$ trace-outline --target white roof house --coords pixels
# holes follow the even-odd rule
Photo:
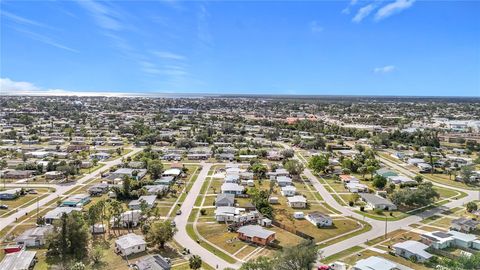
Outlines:
[[[353,270],[414,270],[410,268],[400,264],[388,260],[381,257],[373,256],[372,256],[365,259],[360,260],[353,266]]]
[[[162,174],[164,176],[172,176],[176,177],[180,175],[181,174],[181,170],[176,168],[172,168],[174,169],[169,169],[164,171]]]
[[[288,202],[288,205],[293,208],[306,208],[307,200],[306,198],[300,195],[296,195],[296,196],[289,197],[287,198]]]
[[[427,260],[433,256],[433,255],[425,251],[428,247],[428,246],[420,242],[415,241],[411,240],[408,240],[408,241],[397,243],[393,245],[393,249],[395,249],[395,253],[398,255],[403,257],[407,259],[414,258],[419,262],[423,262]]]
[[[136,210],[140,209],[142,201],[146,203],[147,207],[148,208],[152,208],[155,204],[157,195],[145,195],[139,197],[138,200],[132,200],[128,205],[130,209],[132,209]]]
[[[146,250],[146,242],[144,239],[144,237],[133,233],[129,233],[129,234],[119,237],[115,242],[115,248],[116,252],[117,252],[124,256],[128,256],[128,255],[141,252]]]
[[[6,254],[4,258],[0,263],[0,269],[17,270],[25,270],[32,269],[35,264],[36,252],[37,251],[29,251],[23,250],[14,253]]]
[[[242,194],[244,190],[244,187],[235,183],[223,183],[221,187],[222,194],[223,193],[232,194],[237,195]]]
[[[46,213],[46,214],[44,217],[45,221],[47,224],[51,224],[54,220],[59,219],[63,214],[63,213],[67,214],[67,215],[73,211],[82,211],[82,208],[70,207],[57,207]]]
[[[296,193],[296,187],[294,186],[286,186],[281,188],[281,193],[282,195],[287,197],[290,196],[294,196]]]

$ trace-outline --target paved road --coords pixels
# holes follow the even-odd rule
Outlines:
[[[187,196],[182,204],[181,208],[182,214],[178,216],[176,216],[174,220],[179,231],[175,234],[174,239],[180,244],[190,250],[191,254],[200,256],[206,263],[214,268],[218,266],[218,269],[232,268],[237,269],[241,266],[241,263],[232,264],[227,262],[209,251],[188,236],[186,229],[188,222],[188,218],[194,206],[195,201],[199,194],[203,184],[206,180],[209,171],[213,164],[209,163],[204,163],[202,168],[195,182],[189,191]]]
[[[339,211],[346,216],[351,216],[360,220],[363,220],[371,225],[372,229],[369,231],[323,248],[323,256],[329,256],[350,248],[361,244],[385,234],[385,222],[378,220],[369,218],[355,212],[354,212],[349,208],[339,204],[318,180],[311,172],[310,170],[306,169],[304,173],[327,204]],[[464,190],[460,190],[468,194],[466,197],[453,201],[438,207],[427,210],[418,214],[409,216],[403,219],[396,221],[388,221],[387,226],[387,232],[391,232],[399,229],[406,228],[411,224],[419,222],[424,219],[449,209],[461,206],[470,201],[475,200],[478,196],[478,192]]]
[[[326,203],[333,208],[341,212],[345,216],[350,216],[368,223],[372,226],[372,229],[368,231],[340,242],[333,244],[321,249],[323,253],[322,256],[326,257],[340,252],[347,249],[364,243],[369,240],[385,235],[385,226],[387,226],[387,232],[391,232],[403,228],[407,229],[410,224],[417,223],[424,219],[449,209],[461,206],[480,197],[480,193],[477,191],[466,190],[432,182],[434,185],[459,191],[465,192],[467,196],[463,198],[449,202],[439,207],[436,207],[425,211],[418,214],[412,215],[397,221],[388,221],[387,225],[386,222],[366,217],[353,211],[348,207],[342,205],[337,202],[323,185],[319,181],[307,167],[304,172],[304,173]],[[380,157],[379,159],[387,165],[409,176],[414,177],[415,174],[391,162],[386,161]],[[281,143],[282,146],[286,148],[290,148],[288,145]],[[301,159],[297,157],[298,160],[302,161]]]
[[[38,206],[41,207],[51,202],[55,199],[61,196],[77,186],[78,188],[78,185],[93,179],[99,176],[101,172],[109,170],[113,166],[121,164],[122,157],[128,157],[134,155],[142,150],[142,148],[133,148],[131,152],[123,156],[111,161],[103,162],[105,165],[98,170],[88,174],[76,181],[71,183],[66,184],[50,185],[48,184],[44,185],[38,184],[38,186],[35,184],[28,184],[28,187],[40,186],[45,187],[52,187],[57,190],[46,197],[38,201]],[[27,213],[37,210],[37,203],[34,203],[14,213],[9,216],[4,218],[0,218],[0,230],[15,222],[16,218],[19,218],[23,216]],[[13,186],[22,186],[22,184],[10,184]]]

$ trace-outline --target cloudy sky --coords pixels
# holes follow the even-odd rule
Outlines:
[[[86,0],[74,1],[2,1],[0,3],[1,29],[0,94],[64,94],[68,93],[121,95],[127,93],[230,93],[257,94],[424,95],[461,96],[480,96],[480,1],[426,1],[404,0],[382,1],[211,1],[119,1],[103,2]]]

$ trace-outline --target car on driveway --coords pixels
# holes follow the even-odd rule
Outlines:
[[[0,205],[0,209],[8,209],[8,206],[6,205]]]

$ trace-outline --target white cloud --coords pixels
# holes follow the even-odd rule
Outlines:
[[[395,0],[395,1],[384,6],[378,10],[375,16],[375,21],[381,20],[401,11],[405,9],[407,9],[411,7],[415,1],[416,0]]]
[[[323,31],[324,29],[317,21],[314,21],[310,22],[310,29],[312,33],[318,33]]]
[[[24,82],[14,81],[8,78],[0,78],[0,95],[20,95],[43,96],[130,96],[126,93],[114,92],[100,92],[76,91],[72,91],[61,89],[43,89],[29,82]]]
[[[90,0],[80,0],[76,2],[78,2],[82,7],[88,11],[95,20],[96,24],[107,30],[119,31],[123,28],[122,23],[118,20],[119,15],[109,7],[105,4]]]
[[[354,22],[358,23],[360,22],[370,14],[376,7],[374,4],[369,4],[365,6],[361,8],[360,8],[352,20]]]
[[[378,67],[374,68],[373,72],[379,74],[384,74],[393,72],[396,68],[395,66],[391,65],[386,65],[388,66]]]
[[[350,14],[350,8],[356,5],[358,1],[359,0],[352,0],[350,1],[348,6],[342,10],[342,13],[345,14]]]
[[[9,12],[3,11],[1,11],[0,15],[3,17],[5,17],[12,21],[13,21],[16,23],[28,25],[44,27],[49,27],[44,24],[30,19],[25,18]]]
[[[163,59],[174,60],[185,60],[186,58],[185,56],[178,54],[167,51],[153,51],[155,52],[151,52],[158,57]]]
[[[38,41],[51,46],[65,50],[76,53],[80,52],[79,51],[75,49],[60,43],[53,39],[47,36],[36,33],[23,29],[16,28],[15,30],[34,40]]]

